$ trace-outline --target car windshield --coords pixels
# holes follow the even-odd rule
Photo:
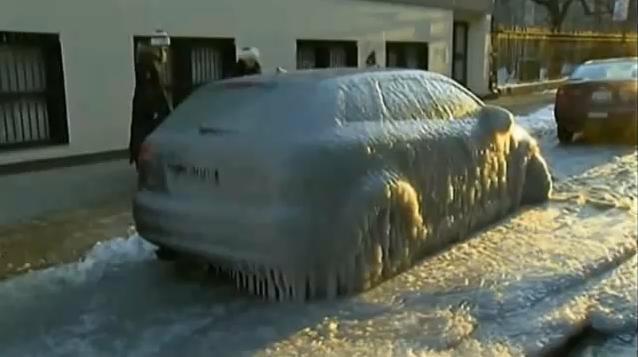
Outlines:
[[[638,76],[638,63],[629,61],[625,62],[603,63],[594,63],[581,65],[574,71],[570,77],[573,80],[603,80],[626,79],[636,79]]]

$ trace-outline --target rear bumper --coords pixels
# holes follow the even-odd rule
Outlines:
[[[555,114],[557,124],[563,128],[572,132],[579,132],[583,131],[601,133],[612,133],[621,132],[629,130],[636,130],[636,126],[638,122],[638,112],[635,110],[598,110],[594,109],[586,113],[577,115],[569,113],[557,112]]]
[[[145,239],[157,245],[166,246],[179,251],[201,257],[212,262],[231,261],[261,262],[278,259],[276,247],[296,245],[289,233],[298,213],[284,207],[254,208],[230,204],[196,203],[189,201],[181,201],[167,195],[140,190],[133,201],[133,217],[139,234]]]

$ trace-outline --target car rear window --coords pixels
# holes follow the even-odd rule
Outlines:
[[[196,91],[176,109],[164,126],[175,129],[181,129],[209,125],[217,128],[230,129],[253,129],[269,127],[273,122],[282,118],[298,115],[300,106],[305,99],[293,86],[283,86],[273,82],[230,81],[232,82],[220,82],[204,86]]]
[[[627,79],[636,79],[638,74],[638,63],[634,62],[617,62],[615,63],[599,63],[585,64],[580,66],[574,71],[570,77],[573,80],[604,80]]]

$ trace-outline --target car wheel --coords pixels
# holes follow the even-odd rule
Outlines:
[[[356,290],[367,290],[409,268],[417,256],[426,236],[426,230],[423,223],[417,194],[413,187],[405,181],[399,180],[387,183],[381,199],[364,214],[363,225],[360,229],[361,239],[358,252],[355,257],[356,276],[359,281]]]
[[[557,128],[557,137],[560,143],[565,144],[573,143],[572,142],[574,133],[568,130],[560,125],[558,125]]]
[[[159,246],[155,251],[155,255],[158,260],[163,261],[176,261],[178,257],[178,253],[174,250],[164,246]]]

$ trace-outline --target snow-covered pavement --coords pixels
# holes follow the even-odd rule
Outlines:
[[[588,347],[619,355],[636,356],[636,287],[637,273],[636,242],[636,150],[594,147],[558,147],[553,137],[553,116],[551,106],[517,121],[538,135],[556,180],[554,199],[548,205],[525,210],[512,217],[366,293],[341,300],[300,305],[265,303],[238,293],[230,286],[200,275],[177,273],[171,264],[154,261],[152,247],[134,234],[98,245],[81,262],[30,273],[0,283],[0,356],[204,356],[271,355],[430,356],[536,355],[547,352],[587,326],[599,338],[581,345],[583,356]]]

